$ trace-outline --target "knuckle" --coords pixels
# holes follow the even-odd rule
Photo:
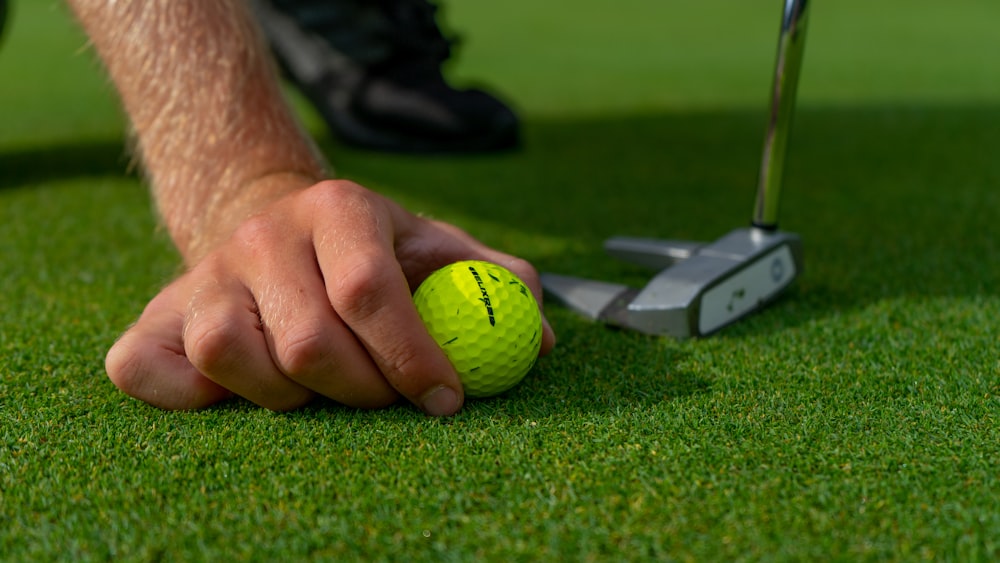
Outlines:
[[[413,347],[400,341],[393,347],[386,350],[384,355],[385,369],[389,370],[405,381],[397,381],[397,384],[407,387],[413,386],[422,388],[424,386],[420,376],[423,359],[420,353]],[[409,389],[411,395],[414,389]]]
[[[391,287],[391,280],[389,273],[393,267],[398,268],[398,266],[373,258],[356,261],[342,272],[336,284],[336,292],[330,297],[336,311],[350,323],[361,322],[371,317],[380,310]]]
[[[319,185],[317,190],[304,200],[306,205],[310,208],[313,217],[323,217],[330,221],[350,226],[350,232],[339,232],[343,236],[347,236],[349,241],[364,241],[378,236],[383,225],[381,218],[385,212],[383,200],[376,194],[356,184],[346,181],[332,181]]]
[[[209,374],[216,372],[225,365],[229,358],[232,350],[236,349],[241,337],[240,332],[236,324],[220,317],[196,317],[188,321],[184,331],[184,341],[185,353],[192,365],[202,373]]]
[[[258,215],[249,218],[239,225],[233,233],[232,240],[240,251],[251,253],[255,253],[260,249],[267,246],[273,241],[278,240],[280,236],[279,230],[280,226],[271,217],[264,215]]]
[[[322,366],[331,353],[329,338],[321,323],[316,320],[300,320],[288,329],[276,346],[277,361],[285,374],[293,379],[316,370],[316,368]]]
[[[311,213],[326,217],[336,217],[348,210],[355,212],[365,209],[370,203],[372,193],[359,185],[345,180],[327,180],[316,185],[303,195],[299,203],[305,207],[307,213]]]
[[[326,206],[341,207],[345,202],[356,201],[367,198],[370,192],[361,186],[353,182],[346,180],[326,180],[315,185],[310,192],[311,197],[308,204],[312,206]]]

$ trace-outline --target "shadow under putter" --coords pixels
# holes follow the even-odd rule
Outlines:
[[[545,273],[541,281],[547,293],[557,301],[591,319],[650,334],[670,336],[681,339],[708,335],[766,305],[791,284],[802,270],[802,248],[800,236],[777,229],[777,215],[787,142],[793,114],[807,26],[808,0],[783,0],[784,4],[771,97],[770,114],[764,146],[753,219],[750,227],[736,229],[712,243],[615,237],[605,241],[605,250],[614,257],[661,271],[640,290],[624,285]]]

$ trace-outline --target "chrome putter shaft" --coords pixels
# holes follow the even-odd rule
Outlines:
[[[651,334],[685,338],[708,335],[764,306],[789,286],[802,270],[802,245],[798,235],[777,230],[777,216],[782,176],[804,47],[809,0],[784,0],[768,122],[758,183],[754,214],[750,227],[737,229],[711,243],[616,237],[607,240],[604,247],[612,256],[660,271],[641,290],[618,284],[550,274],[542,274],[542,285],[551,297],[588,318]]]
[[[758,188],[753,225],[763,229],[772,230],[777,228],[778,207],[787,151],[787,144],[793,118],[804,49],[808,10],[808,0],[784,0],[784,7],[771,98],[770,117],[765,138],[758,183]]]

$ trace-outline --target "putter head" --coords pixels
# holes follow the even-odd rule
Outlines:
[[[680,339],[708,335],[766,305],[787,288],[802,270],[802,250],[800,238],[796,234],[751,227],[735,230],[709,244],[645,239],[613,238],[604,245],[612,255],[641,265],[664,268],[641,290],[618,284],[547,274],[541,276],[544,289],[555,300],[591,319],[649,334],[670,336]]]

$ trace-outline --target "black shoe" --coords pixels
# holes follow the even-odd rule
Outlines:
[[[478,89],[460,90],[451,87],[442,76],[441,67],[451,54],[452,41],[444,37],[435,20],[436,7],[425,0],[255,0],[251,2],[283,72],[299,87],[338,137],[348,144],[369,149],[400,152],[442,153],[494,151],[515,148],[519,142],[519,124],[515,113],[492,95]]]

